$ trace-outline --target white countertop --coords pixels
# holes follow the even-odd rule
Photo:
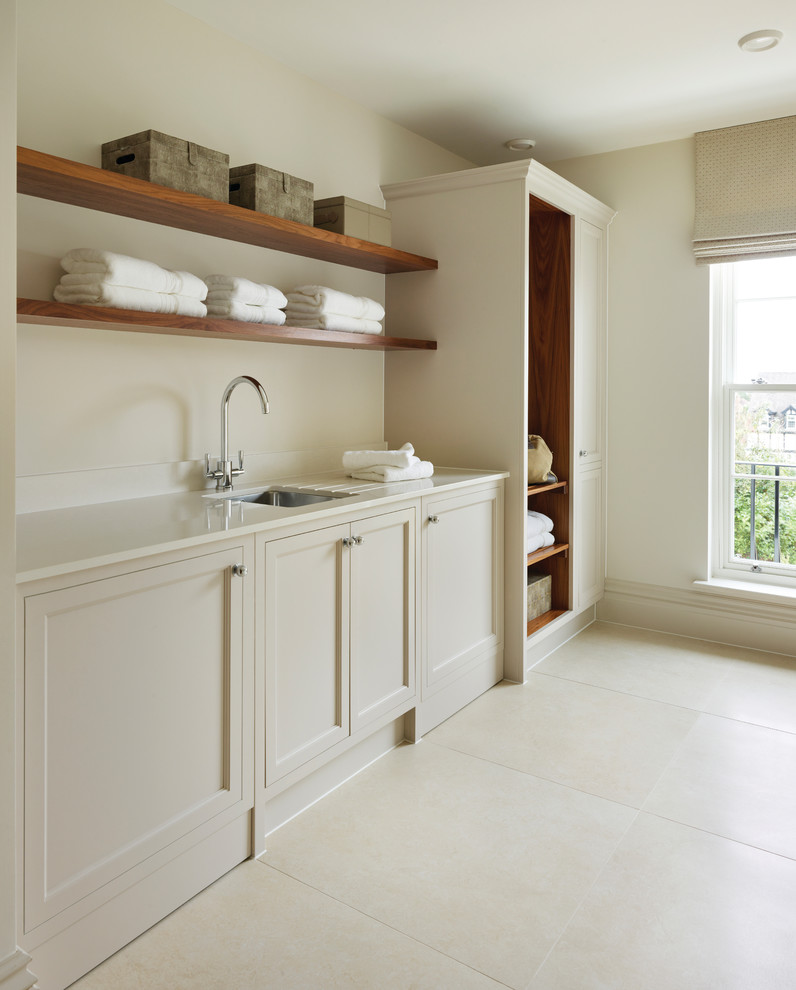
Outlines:
[[[331,520],[348,513],[417,496],[492,482],[508,477],[506,472],[438,468],[431,479],[388,484],[365,483],[339,474],[277,480],[247,487],[242,484],[234,489],[236,496],[267,487],[302,487],[351,492],[350,496],[298,508],[278,507],[218,498],[212,490],[138,498],[23,514],[17,517],[17,583],[21,583],[161,552],[218,541],[236,533],[241,535],[288,526],[314,518]]]

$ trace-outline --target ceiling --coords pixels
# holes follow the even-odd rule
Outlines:
[[[667,4],[624,0],[399,0],[169,0],[173,5],[301,73],[479,165],[532,156],[546,162],[681,138],[700,130],[796,114],[796,2],[788,0],[668,0]],[[785,35],[777,48],[761,53],[743,53],[736,44],[741,35],[765,28],[777,28]],[[512,137],[533,137],[537,142],[534,152],[510,153],[503,144]]]

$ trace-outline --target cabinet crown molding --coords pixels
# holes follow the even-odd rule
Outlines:
[[[600,226],[607,226],[616,214],[615,210],[595,198],[534,159],[526,159],[519,161],[468,169],[389,184],[381,185],[382,194],[387,202],[441,192],[467,189],[506,182],[521,181],[525,183],[524,194],[531,194],[572,215],[576,215]]]

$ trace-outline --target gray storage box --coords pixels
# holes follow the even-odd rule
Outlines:
[[[227,203],[229,194],[228,183],[229,155],[152,129],[102,144],[102,168],[182,191],[193,193]]]
[[[278,217],[309,225],[313,223],[313,183],[259,164],[250,164],[229,169],[229,203]]]
[[[551,576],[547,574],[530,573],[527,580],[527,622],[536,618],[551,610]]]
[[[391,212],[387,210],[345,197],[341,196],[314,201],[314,226],[323,229],[350,236],[386,246],[391,246]]]

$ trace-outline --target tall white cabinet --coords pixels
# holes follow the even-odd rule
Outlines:
[[[504,595],[505,607],[504,676],[521,682],[537,647],[563,640],[593,616],[593,606],[602,594],[604,575],[604,378],[607,229],[614,211],[538,163],[528,160],[424,178],[383,187],[396,239],[438,259],[438,272],[394,276],[387,284],[388,333],[409,331],[435,337],[439,349],[422,364],[394,354],[385,371],[385,436],[391,446],[410,439],[423,457],[442,464],[510,470],[505,492]],[[555,550],[534,565],[552,577],[553,608],[533,626],[527,622],[526,587],[529,562],[525,541],[526,511],[534,506],[555,521]],[[527,434],[536,432],[552,442],[554,470],[562,482],[555,490],[531,495],[527,485]]]

